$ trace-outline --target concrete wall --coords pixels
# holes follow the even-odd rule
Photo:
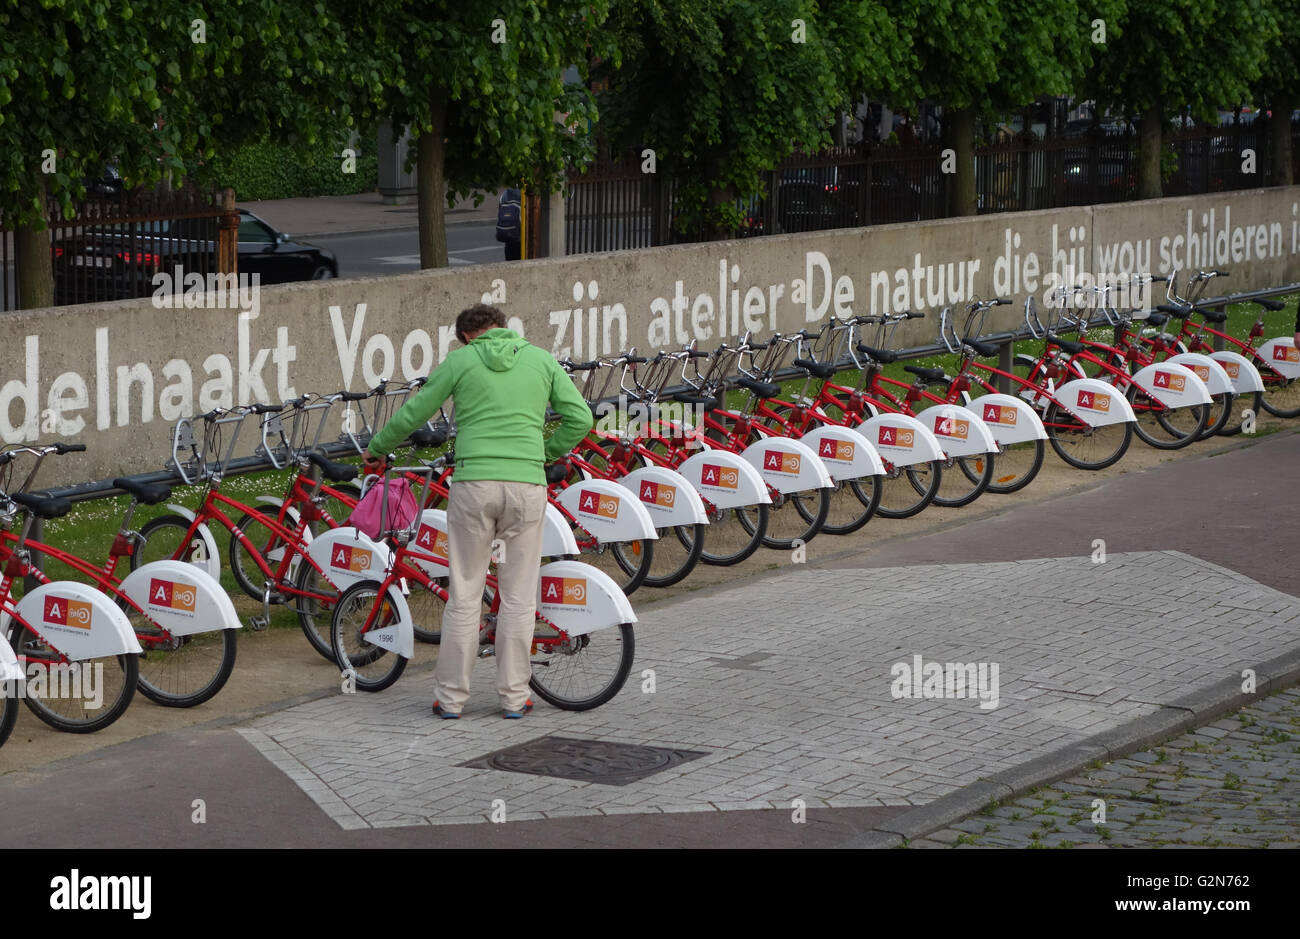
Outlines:
[[[1266,287],[1296,281],[1300,186],[1104,206],[1041,211],[449,269],[378,278],[305,283],[188,297],[194,308],[160,309],[150,299],[8,314],[0,358],[0,434],[6,443],[79,439],[90,452],[49,461],[40,481],[44,486],[160,469],[170,452],[170,427],[177,418],[212,407],[371,386],[381,378],[423,376],[451,349],[457,311],[481,299],[499,304],[528,339],[557,353],[584,359],[630,347],[652,351],[697,339],[708,349],[747,330],[791,332],[838,314],[920,309],[933,315],[899,329],[896,346],[923,345],[937,339],[937,309],[975,296],[1015,298],[1016,305],[996,310],[985,331],[1012,329],[1021,323],[1020,301],[1030,292],[1040,297],[1061,278],[1214,266],[1232,271],[1224,291]],[[250,424],[241,451],[250,453],[256,437]]]

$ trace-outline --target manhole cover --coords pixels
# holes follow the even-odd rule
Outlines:
[[[688,751],[595,740],[587,740],[548,736],[497,751],[460,764],[464,767],[489,769],[578,780],[611,785],[625,785],[689,760],[705,755],[704,751]]]

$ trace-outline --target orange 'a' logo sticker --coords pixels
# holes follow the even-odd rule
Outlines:
[[[775,450],[766,450],[764,457],[764,470],[793,474],[798,474],[800,465],[800,458],[798,454],[793,454]]]
[[[541,581],[541,600],[543,604],[576,605],[585,605],[587,590],[587,578],[568,578],[549,576],[542,576]]]
[[[854,443],[850,441],[837,440],[830,437],[823,437],[819,444],[818,451],[818,456],[824,459],[828,459],[847,462],[852,461],[855,451]]]

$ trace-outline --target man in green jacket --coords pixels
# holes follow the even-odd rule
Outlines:
[[[506,717],[522,717],[533,706],[527,697],[539,577],[542,526],[546,503],[545,466],[571,450],[593,426],[592,414],[575,385],[550,353],[529,343],[505,325],[505,315],[493,306],[478,304],[463,311],[456,320],[456,336],[465,346],[451,352],[424,385],[369,442],[366,472],[381,470],[389,452],[436,413],[449,396],[453,397],[457,427],[455,472],[450,486],[448,513],[449,600],[443,617],[433,710],[441,718],[458,718],[469,696],[472,669],[477,657],[482,598],[494,540],[502,541],[497,570],[501,602],[496,625],[497,691]],[[548,402],[561,419],[561,427],[543,441],[543,426]]]

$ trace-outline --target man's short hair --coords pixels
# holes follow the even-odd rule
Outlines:
[[[456,336],[463,344],[467,334],[490,328],[504,328],[506,324],[505,314],[495,306],[480,303],[463,310],[458,316],[455,326]]]

